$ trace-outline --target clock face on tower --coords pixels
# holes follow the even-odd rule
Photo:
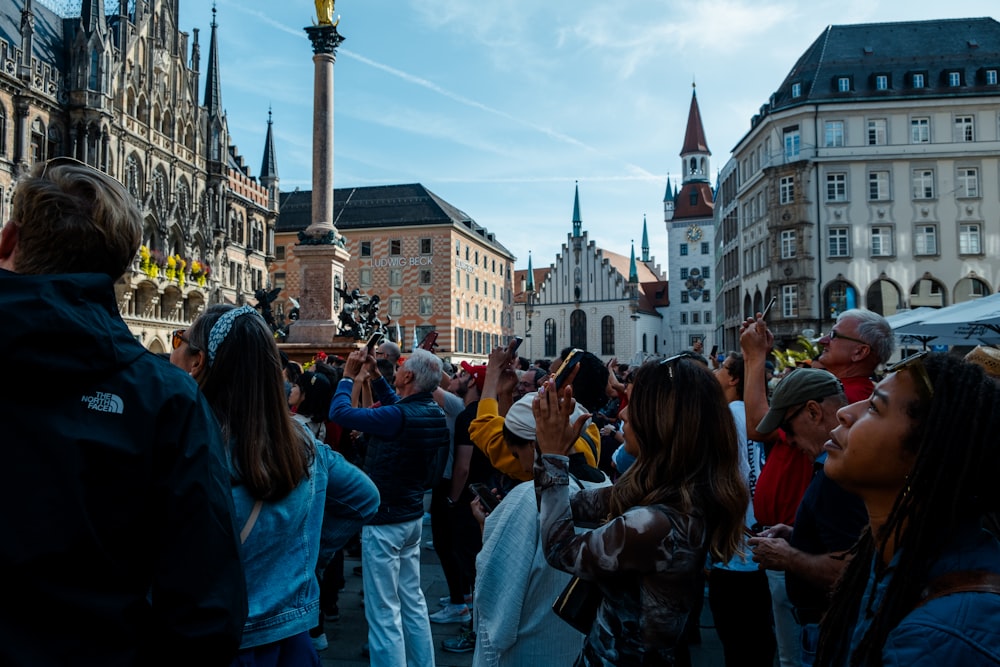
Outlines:
[[[703,232],[701,228],[696,224],[692,224],[687,228],[686,235],[687,239],[691,242],[697,242],[701,240],[703,236]]]

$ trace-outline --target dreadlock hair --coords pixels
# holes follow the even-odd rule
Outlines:
[[[666,364],[653,361],[642,365],[636,373],[628,408],[628,421],[640,452],[637,460],[611,489],[610,512],[612,517],[620,515],[632,507],[665,504],[685,513],[698,513],[704,517],[709,532],[708,547],[714,559],[727,563],[741,547],[745,513],[749,500],[748,490],[739,472],[736,427],[719,383],[703,364],[686,357]]]
[[[933,384],[933,399],[913,401],[906,410],[913,421],[910,432],[904,435],[903,446],[916,455],[905,489],[898,495],[886,522],[875,536],[868,527],[852,550],[853,557],[835,589],[829,610],[823,620],[815,665],[844,665],[854,626],[860,613],[874,613],[870,626],[846,664],[882,666],[882,654],[888,635],[919,603],[922,589],[928,584],[928,572],[949,542],[949,531],[998,509],[1000,496],[995,477],[999,462],[995,436],[1000,429],[1000,387],[986,376],[981,368],[944,354],[932,354],[921,361]],[[860,600],[867,585],[874,561],[876,583],[885,576],[884,547],[893,538],[897,563],[878,609],[859,610]],[[916,369],[900,369],[915,374]]]
[[[271,501],[283,499],[308,476],[315,453],[311,435],[293,423],[286,401],[279,354],[271,331],[259,314],[236,317],[229,333],[218,347],[217,357],[199,378],[199,385],[220,424],[224,440],[228,443],[239,481],[245,485],[253,498]],[[198,349],[207,350],[210,331],[221,316],[234,307],[226,304],[216,304],[206,309],[187,331]]]

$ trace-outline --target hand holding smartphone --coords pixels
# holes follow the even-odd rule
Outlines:
[[[366,345],[367,349],[368,355],[374,356],[376,348],[380,344],[384,337],[385,336],[381,333],[376,332],[371,335]]]
[[[555,386],[557,390],[562,388],[569,376],[572,370],[582,359],[583,353],[580,349],[574,348],[567,356],[559,367],[554,379]]]
[[[508,355],[513,359],[517,359],[517,351],[523,341],[521,337],[514,336],[509,343],[508,348]]]
[[[500,501],[488,486],[482,483],[474,483],[469,485],[470,490],[479,500],[487,512],[493,512],[499,504]]]
[[[438,335],[437,331],[429,331],[423,339],[419,344],[419,348],[433,352]]]
[[[771,300],[769,302],[761,314],[761,319],[765,319],[769,312],[776,302],[776,296],[772,296]]]

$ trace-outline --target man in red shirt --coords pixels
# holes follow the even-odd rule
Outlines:
[[[823,350],[818,359],[822,366],[838,378],[843,385],[849,404],[868,399],[874,388],[872,377],[877,367],[887,362],[894,350],[894,337],[889,323],[879,314],[863,309],[852,309],[841,313],[831,331],[820,338],[819,343]]]

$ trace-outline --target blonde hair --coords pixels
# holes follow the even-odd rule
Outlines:
[[[79,273],[103,273],[115,280],[122,275],[133,259],[141,241],[142,225],[141,213],[123,186],[110,176],[71,158],[56,158],[34,168],[32,174],[18,182],[12,199],[11,222],[18,230],[15,271],[28,274]]]

